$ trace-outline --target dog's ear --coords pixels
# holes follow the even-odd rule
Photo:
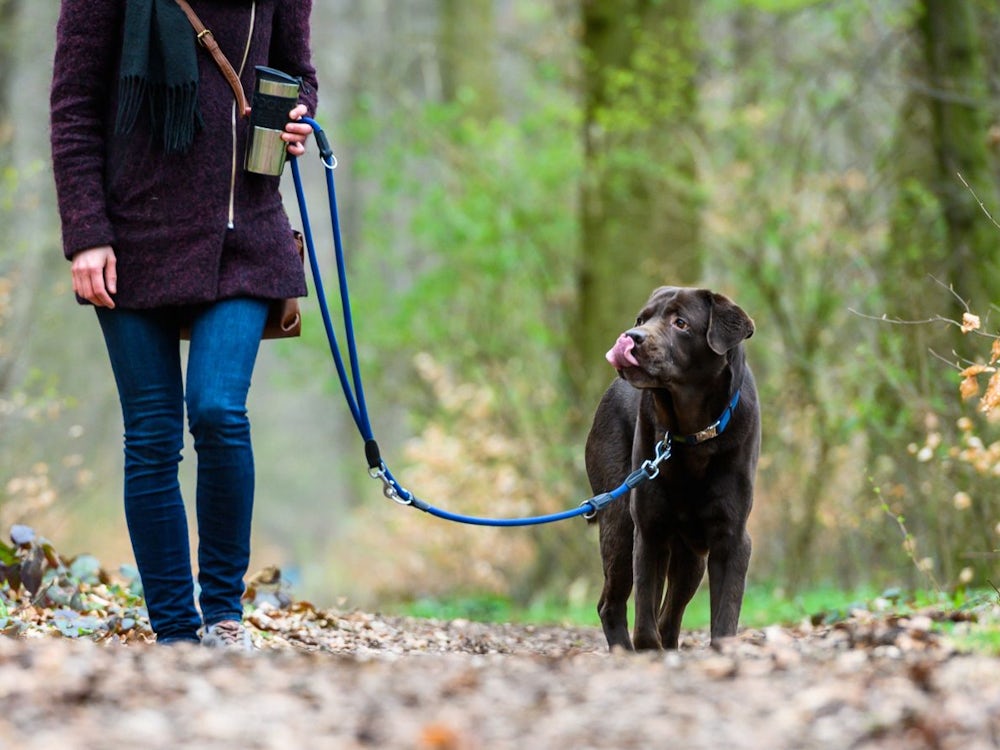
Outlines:
[[[709,346],[715,354],[723,355],[744,340],[752,336],[755,329],[753,320],[737,305],[724,295],[711,293],[710,317],[706,336]]]

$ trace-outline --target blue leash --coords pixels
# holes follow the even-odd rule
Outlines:
[[[545,524],[578,516],[592,518],[599,510],[641,484],[659,475],[659,464],[670,458],[672,442],[669,432],[657,446],[655,458],[645,461],[640,468],[631,473],[621,485],[613,490],[587,499],[576,508],[553,514],[511,519],[471,516],[454,513],[435,507],[415,496],[397,481],[382,459],[371,426],[360,373],[349,295],[333,173],[337,165],[329,141],[318,122],[305,116],[302,120],[312,127],[325,170],[345,334],[351,374],[347,370],[329,310],[316,254],[304,191],[297,159],[290,159],[293,178],[312,275],[327,337],[343,392],[358,430],[365,442],[365,453],[371,477],[382,481],[384,495],[402,505],[411,506],[442,519],[473,525],[507,527]],[[722,418],[714,426],[719,433],[724,429],[739,399],[738,390]]]

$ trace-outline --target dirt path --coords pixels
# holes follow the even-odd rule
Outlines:
[[[598,630],[444,622],[325,612],[302,607],[295,611],[258,612],[252,619],[260,651],[246,655],[197,648],[68,639],[33,631],[0,640],[0,747],[34,750],[89,748],[437,748],[441,749],[560,748],[952,748],[966,750],[1000,747],[1000,659],[961,654],[932,631],[931,617],[882,618],[861,613],[838,625],[745,631],[719,652],[708,648],[702,633],[687,634],[681,652],[652,655],[608,654]]]

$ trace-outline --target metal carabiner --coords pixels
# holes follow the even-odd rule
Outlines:
[[[368,472],[370,477],[374,479],[380,479],[383,484],[383,493],[385,497],[400,505],[407,506],[412,505],[412,499],[404,496],[397,490],[396,486],[389,477],[383,465],[382,466],[370,468]]]
[[[670,458],[672,453],[672,439],[670,433],[666,432],[663,439],[656,447],[656,456],[655,461],[657,465]]]
[[[659,475],[658,461],[649,459],[644,461],[640,468],[650,480],[654,479]]]
[[[659,474],[659,465],[664,461],[670,458],[672,451],[672,440],[669,432],[667,432],[662,440],[656,445],[655,452],[655,458],[646,460],[640,467],[649,479],[655,479]]]

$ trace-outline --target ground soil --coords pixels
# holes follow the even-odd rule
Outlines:
[[[686,633],[680,652],[640,654],[608,653],[599,629],[536,627],[387,617],[364,613],[323,612],[301,604],[283,608],[260,607],[249,619],[258,650],[250,655],[191,646],[156,646],[139,635],[95,639],[58,637],[51,628],[25,628],[0,643],[0,746],[27,750],[59,748],[437,748],[441,749],[532,748],[950,748],[967,750],[1000,747],[1000,658],[964,653],[938,632],[942,613],[901,616],[859,612],[834,624],[803,624],[746,631],[716,650],[703,632]]]

